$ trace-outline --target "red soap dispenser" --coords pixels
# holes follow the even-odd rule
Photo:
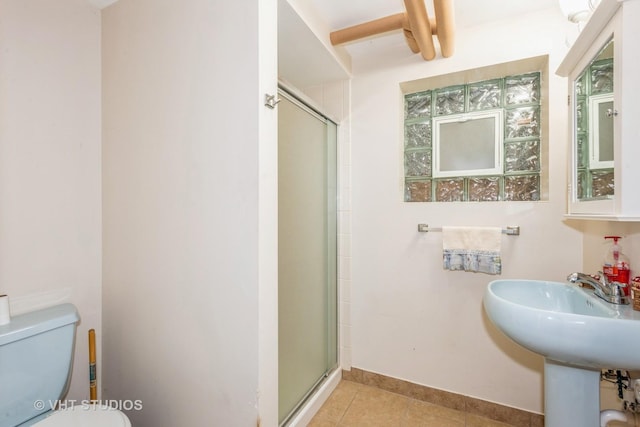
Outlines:
[[[619,236],[605,236],[604,239],[613,239],[613,244],[607,253],[603,267],[603,271],[610,282],[617,282],[629,285],[630,271],[629,259],[622,253],[621,245],[618,245],[618,240],[622,238]],[[625,294],[629,296],[629,286],[624,289]]]

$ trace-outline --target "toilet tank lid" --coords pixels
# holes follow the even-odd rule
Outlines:
[[[75,323],[80,319],[74,304],[66,303],[26,313],[12,317],[10,323],[0,326],[0,346],[13,342],[50,330]]]

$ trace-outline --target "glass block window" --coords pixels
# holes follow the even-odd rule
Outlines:
[[[541,72],[523,74],[406,94],[404,98],[404,170],[405,190],[404,198],[406,202],[501,201],[540,201],[541,145]],[[450,116],[454,119],[458,115],[481,113],[500,110],[503,158],[497,174],[472,175],[466,174],[443,177],[434,176],[434,120],[440,122]],[[607,191],[607,176],[593,177],[598,181],[597,190],[601,195]],[[597,70],[602,76],[608,75],[604,67]],[[606,87],[605,76],[601,78],[599,86]],[[594,85],[585,79],[582,83],[585,87]]]

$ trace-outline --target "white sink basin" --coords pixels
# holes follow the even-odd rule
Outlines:
[[[484,296],[484,306],[491,321],[512,340],[530,350],[553,360],[573,365],[600,369],[609,368],[632,370],[640,370],[640,312],[634,311],[630,305],[625,306],[610,304],[595,296],[593,292],[569,283],[525,280],[497,280],[489,284]]]
[[[569,426],[600,427],[600,411],[599,386],[601,369],[640,370],[640,312],[634,311],[630,305],[614,305],[601,300],[590,291],[568,283],[526,280],[498,280],[489,283],[484,296],[484,307],[489,317],[496,327],[514,341],[528,349],[544,356],[545,427],[564,427]]]

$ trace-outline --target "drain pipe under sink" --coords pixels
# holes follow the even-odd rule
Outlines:
[[[604,410],[600,412],[600,427],[606,427],[609,422],[614,421],[620,421],[624,422],[629,423],[629,419],[626,412],[621,411],[617,410],[610,409]]]

